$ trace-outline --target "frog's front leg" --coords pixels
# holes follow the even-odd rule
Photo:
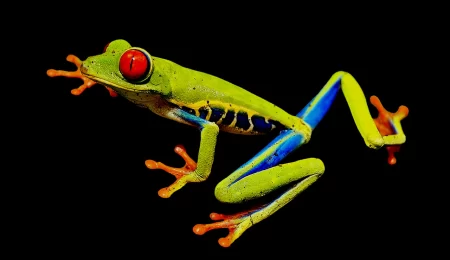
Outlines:
[[[180,109],[175,109],[170,112],[168,116],[174,120],[184,122],[197,127],[201,130],[201,137],[200,146],[198,154],[198,162],[196,163],[187,153],[183,146],[179,145],[175,147],[175,152],[181,156],[185,161],[185,166],[180,168],[171,167],[159,162],[152,160],[146,160],[145,163],[148,169],[161,169],[175,176],[177,180],[171,185],[158,191],[158,195],[163,198],[168,198],[176,191],[180,189],[189,182],[200,182],[206,180],[210,174],[214,158],[214,155],[219,129],[216,124],[190,114]]]
[[[47,75],[50,77],[57,77],[61,76],[71,78],[78,78],[82,80],[83,80],[83,84],[77,88],[71,90],[71,94],[77,96],[83,93],[86,89],[91,87],[98,83],[88,78],[82,74],[80,69],[82,62],[79,58],[74,55],[71,54],[66,57],[67,61],[76,65],[77,69],[76,71],[68,71],[51,69],[47,70]],[[108,91],[111,97],[116,97],[118,96],[116,92],[109,87],[105,86],[105,87]]]

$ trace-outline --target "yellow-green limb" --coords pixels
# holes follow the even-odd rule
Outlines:
[[[382,136],[377,127],[371,115],[363,91],[352,75],[345,72],[337,72],[330,79],[321,90],[304,109],[300,111],[297,115],[299,117],[313,129],[316,127],[326,114],[340,89],[342,88],[345,97],[350,109],[356,125],[367,146],[371,148],[378,148],[386,144],[395,143],[394,139],[396,138],[398,144],[405,140],[399,140],[404,135],[399,122],[403,117],[395,117],[390,121],[397,131],[392,135]],[[235,203],[259,197],[267,193],[280,187],[280,183],[266,182],[259,181],[257,185],[243,185],[240,183],[246,183],[247,179],[252,179],[254,174],[259,176],[261,171],[268,169],[276,165],[290,153],[295,150],[308,140],[306,140],[305,134],[292,130],[285,130],[256,155],[221,182],[217,186],[215,192],[218,199],[224,202]],[[237,193],[234,192],[234,186],[246,189],[237,189]]]
[[[221,228],[228,228],[230,232],[226,237],[219,239],[219,244],[225,247],[229,246],[244,233],[247,229],[265,219],[273,214],[292,200],[313,183],[324,173],[325,169],[323,162],[319,159],[314,158],[310,158],[290,163],[283,164],[261,171],[256,174],[250,175],[227,187],[226,186],[226,181],[218,185],[216,189],[216,196],[220,201],[227,202],[239,202],[243,200],[259,197],[273,190],[291,183],[294,184],[287,191],[270,203],[259,208],[234,215],[228,216],[217,214],[211,214],[211,220],[223,220],[223,221],[210,224],[198,224],[192,229],[195,233],[200,235],[212,229]]]
[[[268,193],[288,184],[293,183],[292,187],[272,202],[260,208],[230,216],[225,216],[213,213],[210,219],[223,221],[205,225],[199,224],[194,227],[194,233],[202,234],[209,230],[219,228],[227,228],[231,231],[228,236],[218,241],[222,246],[227,247],[241,235],[246,229],[268,217],[285,205],[318,179],[324,173],[325,167],[320,159],[312,158],[275,166],[287,155],[308,141],[309,133],[303,133],[297,130],[292,129],[282,131],[274,140],[250,160],[217,185],[215,192],[216,198],[220,201],[227,203],[237,203],[263,196]],[[297,115],[313,130],[323,118],[331,106],[338,92],[341,87],[356,125],[367,146],[371,148],[379,148],[385,144],[402,143],[402,129],[399,123],[401,116],[388,119],[395,131],[387,136],[381,134],[370,114],[364,94],[356,80],[347,72],[336,72],[315,98],[301,111]]]
[[[400,123],[400,119],[395,117],[391,119],[391,123],[397,131],[391,135],[382,136],[373,119],[370,113],[365,96],[360,86],[353,76],[349,73],[340,71],[335,73],[312,101],[301,111],[296,115],[301,118],[314,129],[329,109],[339,89],[342,88],[343,93],[351,112],[353,118],[358,130],[363,138],[366,145],[370,148],[378,149],[385,145],[401,144],[405,142],[406,138],[402,130]]]
[[[146,160],[146,166],[150,169],[161,169],[175,176],[176,180],[173,184],[165,188],[160,189],[158,193],[161,198],[168,198],[175,192],[180,189],[189,182],[201,182],[207,179],[210,174],[214,159],[214,155],[219,129],[217,125],[177,108],[169,112],[167,116],[174,120],[198,127],[201,132],[201,137],[197,163],[190,158],[182,146],[177,146],[174,151],[181,156],[185,161],[186,163],[184,167],[178,168],[168,166],[160,162],[156,162],[152,160]]]

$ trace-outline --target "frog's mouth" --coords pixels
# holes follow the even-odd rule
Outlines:
[[[98,77],[94,75],[90,74],[87,73],[82,70],[81,71],[83,75],[84,76],[96,82],[105,86],[109,87],[118,92],[124,92],[122,91],[141,93],[149,93],[152,91],[136,88],[137,87],[130,88],[121,85],[115,84],[103,78]]]
[[[97,76],[89,72],[89,67],[85,66],[84,62],[83,62],[80,67],[80,71],[82,75],[94,81],[107,87],[109,87],[116,91],[118,90],[119,92],[121,91],[136,92],[140,93],[144,92],[148,92],[148,91],[134,87],[133,88],[129,88],[125,86],[119,85],[105,79]]]

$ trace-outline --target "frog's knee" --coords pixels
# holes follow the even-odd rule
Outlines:
[[[348,72],[344,71],[339,71],[335,72],[332,76],[333,77],[341,77],[345,75],[346,74],[350,74]]]
[[[231,192],[231,191],[227,184],[223,181],[216,186],[215,191],[215,196],[217,200],[223,203],[236,203],[239,201],[237,200],[238,194]]]

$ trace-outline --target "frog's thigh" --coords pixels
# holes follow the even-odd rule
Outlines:
[[[273,167],[247,176],[233,183],[229,184],[229,182],[223,181],[216,186],[215,195],[218,200],[225,203],[238,203],[260,197],[285,185],[294,182],[298,182],[295,187],[294,187],[281,196],[289,196],[291,193],[292,198],[306,188],[321,176],[324,172],[325,168],[323,163],[320,159],[314,158],[309,158],[290,163],[282,164]]]

